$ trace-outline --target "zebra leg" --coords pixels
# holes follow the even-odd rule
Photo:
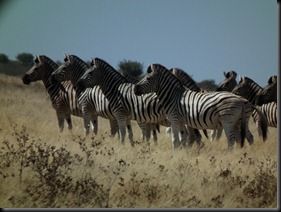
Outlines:
[[[128,137],[130,141],[132,148],[134,146],[133,135],[131,124],[131,120],[129,119],[127,119],[126,123],[127,123]]]
[[[234,132],[235,136],[236,144],[241,145],[241,137],[239,129],[239,126],[236,125],[234,128]]]
[[[114,137],[117,132],[118,134],[118,139],[120,139],[119,128],[118,123],[116,119],[112,120],[109,120],[110,123],[110,127],[111,135],[109,136]]]
[[[64,118],[63,114],[59,113],[56,111],[59,128],[59,131],[62,132],[63,132],[64,126]]]
[[[233,126],[224,126],[225,133],[228,141],[228,150],[232,150],[234,146],[235,142],[236,138],[235,140],[235,135]]]
[[[95,114],[94,113],[91,117],[91,121],[93,129],[93,134],[96,135],[97,135],[98,129],[98,116]]]
[[[188,138],[188,146],[191,146],[195,143],[193,142],[197,139],[194,137],[196,137],[194,132],[192,128],[188,127],[187,126]]]
[[[223,130],[222,128],[215,130],[217,131],[216,140],[218,140],[219,141],[221,137]]]
[[[150,139],[150,133],[149,129],[150,131],[148,124],[144,123],[141,123],[137,122],[139,126],[140,127],[142,132],[141,137],[142,141],[145,142],[145,139],[148,143]]]
[[[68,129],[71,130],[72,130],[73,126],[72,125],[71,115],[69,113],[66,118],[67,123],[68,125]]]
[[[166,127],[166,135],[170,136],[171,134],[171,127]]]
[[[202,142],[201,140],[202,138],[200,131],[197,129],[193,129],[191,130],[195,133],[196,141],[197,145],[200,146],[201,146]]]
[[[217,132],[217,130],[211,130],[211,137],[210,141],[213,142],[215,139]]]
[[[121,144],[125,144],[126,128],[126,122],[125,118],[121,117],[123,118],[117,118],[117,120],[119,128],[119,132],[120,136],[119,140]]]
[[[173,123],[171,128],[172,132],[172,147],[173,149],[177,149],[180,145],[179,144],[179,126]]]
[[[158,145],[157,130],[157,124],[151,124],[151,129],[153,137],[153,138],[155,145]]]
[[[180,146],[186,148],[187,146],[187,133],[188,135],[187,130],[185,124],[180,124]]]

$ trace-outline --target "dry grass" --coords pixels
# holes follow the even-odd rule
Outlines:
[[[127,139],[124,146],[119,143],[117,137],[109,138],[109,122],[99,117],[99,136],[84,138],[83,133],[83,124],[81,118],[73,117],[73,131],[69,132],[66,125],[64,132],[60,134],[55,113],[52,107],[48,96],[40,82],[27,86],[22,84],[19,78],[0,75],[0,136],[1,140],[0,165],[0,204],[2,208],[53,207],[98,208],[249,208],[277,208],[277,162],[278,158],[277,129],[270,128],[268,138],[265,143],[258,137],[253,122],[251,128],[255,138],[255,143],[250,147],[247,142],[243,149],[236,146],[231,154],[226,151],[227,145],[225,135],[220,141],[211,143],[204,137],[205,146],[199,150],[196,146],[183,150],[172,150],[170,140],[163,127],[159,136],[159,145],[155,146],[153,142],[149,145],[141,142],[139,129],[133,121],[134,136],[136,144],[133,149]]]

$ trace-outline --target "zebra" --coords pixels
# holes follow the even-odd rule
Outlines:
[[[148,130],[151,129],[154,141],[154,143],[157,143],[157,130],[160,134],[160,128],[159,124],[152,124],[146,123],[146,130],[147,132],[145,133],[147,138],[146,137],[147,141],[148,141],[150,137],[151,132]],[[128,74],[121,73],[127,80],[130,83],[135,84],[139,82],[139,80],[132,76]],[[142,134],[143,139],[144,139],[144,135]]]
[[[84,129],[86,137],[89,133],[90,121],[95,117],[94,122],[92,122],[93,128],[93,134],[97,136],[98,128],[98,120],[97,116],[100,116],[104,118],[109,119],[111,132],[111,136],[114,137],[118,130],[118,125],[113,113],[112,114],[110,106],[108,101],[98,86],[92,88],[88,88],[84,90],[79,90],[75,88],[77,94],[78,104],[81,109],[84,122]],[[85,72],[89,67],[89,65],[77,56],[73,55],[65,54],[64,63],[59,66],[51,75],[50,79],[51,83],[55,83],[70,80],[71,84],[75,85],[78,80]]]
[[[275,75],[276,76],[271,76],[268,81],[268,85],[265,87],[263,89],[257,96],[255,100],[255,103],[260,106],[263,104],[267,103],[272,102],[272,101],[277,103],[277,76]]]
[[[52,84],[49,82],[49,78],[52,73],[56,70],[58,66],[53,60],[48,57],[44,55],[35,55],[34,58],[34,63],[33,67],[24,74],[22,78],[23,83],[28,85],[32,82],[42,80],[45,87],[49,95],[52,105],[56,112],[59,128],[60,132],[63,132],[64,126],[64,121],[65,119],[68,125],[68,129],[71,130],[72,128],[72,124],[71,115],[78,116],[76,117],[81,117],[82,115],[81,111],[78,106],[75,91],[71,83],[67,81],[62,83],[58,83]]]
[[[190,127],[201,129],[224,129],[228,140],[228,150],[232,150],[236,139],[237,142],[241,141],[241,147],[243,147],[245,137],[246,137],[250,145],[253,144],[253,136],[249,129],[248,124],[253,105],[246,99],[229,92],[209,92],[205,93],[192,91],[185,88],[180,80],[165,67],[160,64],[151,64],[147,69],[147,73],[143,79],[135,85],[134,89],[135,95],[141,95],[153,92],[157,94],[160,104],[163,105],[164,111],[168,119],[171,123],[172,129],[172,148],[177,150],[180,146],[178,131],[182,129],[185,124]],[[265,119],[260,112],[261,121],[260,128],[264,141],[267,139],[267,124]],[[240,127],[240,134],[239,131],[239,125]]]
[[[128,82],[126,78],[119,72],[115,70],[112,66],[105,61],[97,57],[92,59],[91,68],[83,75],[79,81],[76,86],[84,88],[85,87],[100,86],[102,91],[109,100],[118,122],[121,137],[121,141],[124,145],[125,124],[130,122],[131,119],[136,121],[141,124],[151,123],[155,124],[158,123],[163,124],[168,123],[170,125],[165,116],[163,112],[162,106],[158,102],[158,100],[155,94],[150,94],[142,96],[136,96],[133,92],[134,84]],[[131,139],[131,145],[134,145]]]
[[[188,73],[186,73],[183,69],[177,68],[171,68],[170,71],[182,81],[183,85],[189,89],[190,90],[200,92],[206,92],[205,90],[200,88],[197,84]],[[201,135],[198,129],[194,129],[188,128],[189,132],[193,138],[195,136],[198,144],[201,143]],[[208,138],[208,135],[206,130],[203,130],[204,133],[207,138]],[[193,142],[193,139],[188,142]],[[170,127],[169,129],[171,129]]]
[[[228,73],[224,72],[223,71],[225,78],[223,81],[221,81],[217,89],[215,90],[218,91],[227,91],[231,92],[233,89],[237,84],[236,80],[237,74],[235,71],[231,70],[232,71],[226,72]]]

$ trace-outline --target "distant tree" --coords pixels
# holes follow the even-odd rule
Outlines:
[[[128,75],[130,75],[137,79],[139,79],[143,73],[143,64],[136,61],[127,60],[123,59],[125,60],[119,62],[118,65],[118,71],[123,74]]]
[[[21,53],[17,55],[16,58],[18,61],[25,65],[28,65],[33,64],[33,60],[34,56],[32,54],[28,53]]]
[[[214,80],[204,80],[196,84],[201,88],[209,91],[215,91],[218,86],[216,85]]]
[[[7,55],[2,53],[0,53],[0,64],[5,64],[9,62],[9,59]]]

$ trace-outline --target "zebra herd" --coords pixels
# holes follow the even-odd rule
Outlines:
[[[268,126],[277,128],[277,76],[272,76],[268,81],[268,87],[262,88],[253,82],[250,78],[242,77],[238,85],[235,79],[237,75],[234,70],[224,74],[226,79],[221,82],[217,91],[208,91],[201,89],[187,73],[178,68],[168,69],[160,64],[152,64],[148,66],[146,75],[139,81],[123,75],[105,61],[99,58],[95,58],[88,64],[75,55],[65,54],[64,63],[59,66],[46,55],[34,56],[34,65],[22,78],[24,85],[32,82],[42,80],[49,95],[53,106],[56,111],[60,131],[62,132],[64,127],[64,120],[66,120],[69,129],[72,129],[71,115],[83,118],[85,136],[89,134],[91,124],[95,136],[98,132],[98,116],[108,119],[110,124],[111,136],[118,134],[120,142],[124,145],[126,133],[132,146],[134,146],[133,131],[130,120],[135,120],[141,129],[143,140],[149,142],[152,134],[154,142],[157,146],[157,134],[160,125],[171,128],[172,144],[173,149],[190,146],[195,140],[198,145],[202,144],[200,131],[201,129],[208,138],[207,129],[212,129],[212,139],[219,138],[224,129],[227,138],[229,150],[233,149],[235,142],[243,147],[245,138],[251,144],[255,141],[249,129],[249,120],[251,116],[257,124],[259,135],[266,141]]]

